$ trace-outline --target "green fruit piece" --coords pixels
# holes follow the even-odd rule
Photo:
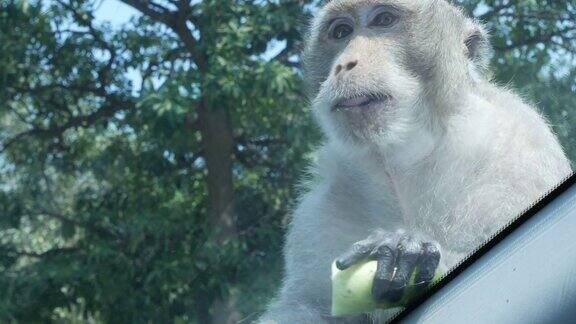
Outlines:
[[[372,298],[371,291],[377,265],[377,261],[366,261],[354,265],[347,269],[342,271],[338,269],[334,262],[332,265],[332,316],[350,315],[370,312],[379,309],[385,309],[405,306],[409,302],[419,295],[423,291],[422,287],[414,286],[414,277],[418,270],[414,271],[413,275],[400,301],[396,303],[378,303]],[[440,272],[436,271],[432,284],[438,281],[441,277]]]

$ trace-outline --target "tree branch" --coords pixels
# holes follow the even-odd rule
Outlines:
[[[173,13],[166,8],[147,0],[121,0],[121,1],[139,11],[153,20],[164,24],[170,26],[173,22],[174,17]]]
[[[98,235],[104,238],[112,239],[116,239],[119,237],[111,231],[93,223],[88,223],[79,221],[61,214],[45,210],[41,210],[41,214],[58,220],[61,222],[67,222],[77,227],[85,229]]]
[[[57,248],[49,250],[45,252],[39,253],[35,252],[23,251],[13,251],[17,256],[22,257],[22,256],[36,258],[45,258],[57,256],[66,254],[79,251],[79,249],[75,247],[69,247],[65,248]]]
[[[5,152],[10,147],[20,140],[30,137],[50,137],[59,136],[69,129],[79,127],[85,127],[93,124],[102,118],[111,117],[117,112],[124,109],[132,109],[136,106],[134,103],[126,100],[122,100],[114,95],[107,95],[108,102],[96,111],[90,114],[73,117],[63,124],[49,128],[34,128],[16,135],[6,141],[0,149],[0,153]]]
[[[297,43],[293,41],[288,41],[284,49],[271,59],[270,61],[276,61],[281,63],[284,65],[297,68],[301,67],[299,62],[290,62],[289,59],[293,52],[296,48],[297,47]]]
[[[150,18],[154,21],[164,24],[177,34],[187,50],[192,56],[196,65],[201,72],[206,71],[206,59],[199,48],[200,47],[197,40],[193,35],[187,25],[188,20],[191,10],[190,4],[184,4],[184,1],[180,1],[178,5],[179,10],[175,11],[171,11],[168,9],[151,1],[143,0],[120,0],[123,2],[139,11]]]
[[[105,93],[105,86],[107,83],[107,78],[111,71],[113,65],[116,60],[116,49],[112,46],[103,38],[102,33],[95,28],[91,20],[87,19],[86,16],[81,14],[71,3],[69,4],[61,0],[56,0],[59,4],[70,11],[79,25],[87,28],[88,32],[97,43],[110,54],[110,58],[106,64],[98,72],[98,80],[100,84],[97,91],[101,95]]]

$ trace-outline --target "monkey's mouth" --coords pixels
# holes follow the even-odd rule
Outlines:
[[[335,101],[335,103],[332,108],[333,111],[338,111],[347,110],[358,109],[383,103],[387,102],[391,99],[389,95],[385,94],[368,94],[366,95],[359,95],[351,97],[345,98],[340,99]]]

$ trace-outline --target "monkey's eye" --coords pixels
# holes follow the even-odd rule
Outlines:
[[[336,19],[331,25],[329,33],[331,38],[338,40],[343,39],[347,37],[352,34],[354,30],[351,24],[340,19]]]
[[[395,14],[389,11],[384,11],[375,16],[371,23],[369,24],[372,26],[383,27],[387,28],[391,27],[398,21],[399,17]]]

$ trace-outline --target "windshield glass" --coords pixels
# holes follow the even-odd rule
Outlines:
[[[495,234],[570,175],[576,159],[576,1],[440,0],[434,1],[278,0],[0,0],[0,297],[0,322],[241,323],[382,322],[411,302]]]

